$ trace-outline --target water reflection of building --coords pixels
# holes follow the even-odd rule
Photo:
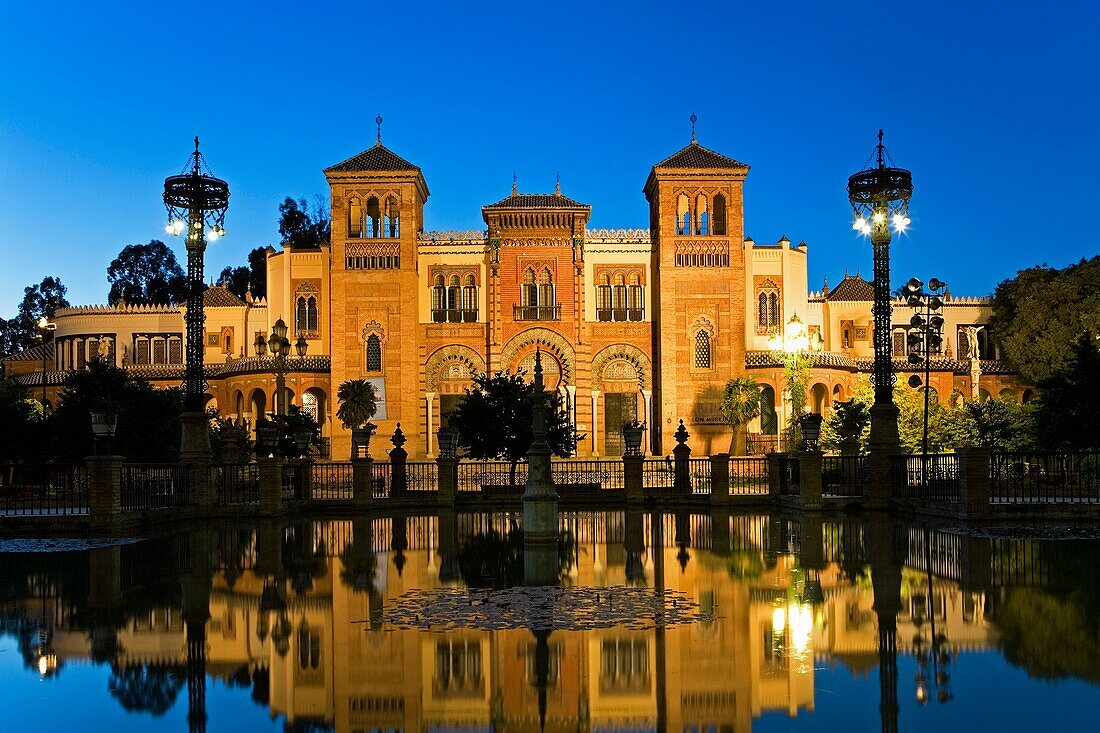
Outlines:
[[[540,719],[535,635],[526,630],[428,632],[390,629],[377,621],[406,591],[460,584],[456,577],[470,565],[461,552],[471,534],[509,527],[505,517],[447,516],[326,522],[293,529],[264,528],[237,541],[235,562],[212,573],[204,659],[207,673],[231,682],[267,686],[257,698],[290,723],[313,722],[335,726],[336,731],[537,729]],[[878,636],[871,583],[835,557],[826,557],[822,567],[808,572],[794,555],[766,551],[769,523],[765,517],[664,516],[657,522],[648,515],[621,512],[567,516],[562,525],[577,540],[563,582],[583,586],[634,584],[680,591],[715,618],[689,626],[647,630],[605,629],[551,633],[545,670],[546,730],[750,730],[753,719],[770,710],[796,714],[814,709],[814,661],[841,662],[857,674],[877,665]],[[957,582],[936,579],[930,604],[923,599],[927,576],[917,568],[904,570],[896,641],[899,653],[912,653],[914,637],[934,618],[955,649],[983,649],[992,644],[981,593],[964,592]],[[51,637],[61,660],[95,656],[94,645],[111,650],[111,662],[121,668],[142,665],[184,665],[187,660],[184,626],[179,609],[165,603],[130,617],[107,642],[61,628]],[[713,522],[730,521],[732,533],[722,541]],[[34,602],[26,601],[26,618],[34,617]],[[820,599],[807,589],[820,582]]]

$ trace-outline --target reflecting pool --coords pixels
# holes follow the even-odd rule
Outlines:
[[[810,730],[1100,730],[1100,540],[1041,540],[1018,536],[978,536],[956,529],[868,519],[613,511],[561,513],[557,547],[525,548],[520,515],[451,512],[241,525],[205,524],[165,535],[114,542],[0,540],[0,722],[3,730],[66,731],[454,731],[673,731],[680,733]]]

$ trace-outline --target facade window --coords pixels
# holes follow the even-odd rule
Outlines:
[[[435,686],[437,693],[445,695],[478,694],[482,687],[482,665],[480,644],[476,641],[441,641],[436,644]]]
[[[601,646],[600,687],[602,692],[642,692],[649,688],[649,660],[646,642],[642,638],[632,640],[605,640]]]
[[[378,199],[372,195],[367,202],[366,216],[369,223],[369,236],[375,238],[381,237],[383,233],[381,211]]]
[[[166,340],[162,338],[158,338],[153,341],[153,364],[167,364],[166,344]]]
[[[295,333],[316,333],[318,329],[318,308],[316,296],[303,296],[297,297],[295,312]]]
[[[640,275],[635,272],[630,274],[628,279],[621,274],[616,275],[613,286],[609,275],[602,275],[596,291],[597,321],[643,321],[644,309],[643,302],[644,298],[643,287],[640,283]]]
[[[365,363],[367,372],[382,372],[382,352],[380,339],[377,334],[373,333],[367,338],[365,350]]]
[[[396,198],[391,197],[387,199],[385,207],[385,236],[392,238],[399,238],[399,207]]]
[[[433,281],[431,296],[432,321],[438,323],[476,322],[478,314],[478,297],[476,281],[473,275],[468,273],[460,280],[459,274],[452,274],[446,281],[443,274],[436,275]]]
[[[694,364],[696,369],[711,369],[711,341],[710,336],[707,331],[701,329],[695,334],[694,341]]]
[[[437,275],[434,279],[431,291],[431,300],[432,320],[437,323],[446,322],[446,295],[445,280],[443,275]]]
[[[691,234],[691,216],[689,199],[686,194],[680,194],[677,199],[676,235],[686,236]]]
[[[87,341],[87,351],[89,359],[95,359],[99,357],[99,340],[94,338]]]
[[[643,287],[640,283],[640,279],[636,273],[631,275],[628,293],[628,320],[635,321],[639,321],[643,320],[644,312],[644,296]]]
[[[467,274],[464,279],[462,294],[461,309],[463,322],[476,322],[478,310],[478,296],[476,283],[472,274]]]
[[[349,200],[348,209],[348,224],[347,229],[349,238],[362,238],[364,233],[363,220],[363,207],[359,197],[354,197]]]
[[[145,365],[150,363],[150,348],[149,339],[142,338],[137,340],[135,344],[134,363],[137,365]]]
[[[696,220],[695,233],[699,235],[706,235],[710,234],[710,219],[708,209],[708,203],[705,195],[699,194],[696,200],[695,222]]]
[[[611,321],[613,316],[612,299],[612,290],[609,275],[603,275],[596,289],[596,299],[597,321]]]
[[[762,290],[758,292],[757,301],[758,320],[757,329],[758,333],[770,333],[781,327],[780,318],[780,305],[777,290]]]
[[[180,364],[183,362],[182,355],[182,339],[177,338],[173,338],[168,340],[169,352],[169,363],[174,364]],[[146,355],[148,355],[148,351],[146,351]]]
[[[719,236],[725,236],[727,233],[727,226],[726,201],[723,194],[719,193],[714,196],[713,201],[712,224],[713,234]]]
[[[514,307],[514,320],[558,320],[560,316],[560,308],[556,303],[556,293],[552,275],[549,269],[543,269],[536,280],[534,270],[529,268],[525,273],[523,283],[521,287],[521,303]]]

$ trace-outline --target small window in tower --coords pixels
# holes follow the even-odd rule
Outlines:
[[[348,213],[348,238],[361,238],[363,235],[363,209],[361,201],[358,197],[353,197],[349,200]]]
[[[461,320],[464,322],[477,322],[478,302],[477,288],[473,274],[467,274],[464,279],[463,289],[462,287]]]
[[[719,236],[723,236],[727,234],[726,209],[726,200],[723,194],[719,193],[713,197],[713,210],[712,214],[713,220],[712,224],[713,234]]]
[[[707,235],[711,233],[709,227],[710,223],[708,209],[708,202],[705,195],[699,194],[696,200],[696,233],[700,235]]]
[[[690,235],[690,205],[688,196],[685,194],[680,194],[677,199],[677,208],[676,231],[676,235]]]
[[[758,327],[761,329],[766,329],[769,325],[769,319],[768,296],[766,292],[760,292],[758,298]]]
[[[369,335],[366,344],[366,372],[382,372],[382,354],[380,338],[377,334],[373,333]]]
[[[386,235],[390,238],[397,238],[399,235],[399,207],[396,198],[391,197],[386,200],[385,215]]]
[[[303,296],[299,296],[296,301],[295,316],[295,323],[294,332],[297,333],[308,329],[307,324],[308,319],[307,308],[307,299]]]
[[[315,297],[310,296],[307,301],[307,331],[312,332],[316,332],[319,327],[318,323],[319,319],[318,305]]]
[[[778,293],[773,292],[768,295],[769,305],[769,315],[770,321],[769,326],[772,328],[778,328],[780,324],[779,304],[778,299]]]
[[[366,214],[369,221],[369,236],[374,238],[383,237],[381,212],[379,202],[376,197],[372,196],[368,200]]]
[[[445,281],[444,276],[440,274],[434,278],[431,295],[432,321],[438,323],[446,322],[445,304],[446,296]]]
[[[699,330],[695,336],[695,345],[694,362],[695,368],[702,369],[711,369],[711,344],[710,335],[704,330]]]

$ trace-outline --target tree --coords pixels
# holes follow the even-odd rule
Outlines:
[[[279,231],[284,246],[288,245],[294,248],[316,248],[330,240],[330,219],[322,198],[318,197],[312,211],[305,199],[294,200],[288,196],[279,207],[280,214]]]
[[[1009,398],[1000,398],[983,401],[967,400],[950,417],[958,445],[974,445],[1002,451],[1014,451],[1027,450],[1034,447],[1034,416],[1035,408],[1031,405],[1022,405]]]
[[[791,410],[786,430],[787,440],[787,450],[793,452],[801,450],[802,442],[801,429],[799,418],[803,415],[808,394],[808,390],[812,375],[810,368],[812,364],[812,357],[803,353],[796,352],[785,355],[784,379],[786,384],[784,390],[791,406]]]
[[[40,335],[36,327],[37,321],[42,317],[52,319],[56,310],[70,305],[65,296],[68,291],[59,278],[46,275],[39,284],[26,287],[15,317],[11,319],[0,319],[0,357],[7,356],[34,346],[38,340]]]
[[[128,377],[125,371],[96,357],[89,361],[86,369],[71,372],[60,395],[59,405],[47,419],[46,430],[53,442],[53,455],[64,461],[78,462],[95,452],[90,423],[90,413],[95,412],[109,412],[117,414],[117,434],[110,449],[134,462],[173,462],[177,460],[180,440],[180,416],[184,407],[179,389],[155,389],[146,380]]]
[[[266,298],[266,267],[267,247],[257,247],[248,254],[248,265],[235,267],[227,266],[221,271],[218,281],[241,299],[245,299],[247,293],[251,293],[254,299]]]
[[[870,405],[853,397],[845,401],[834,401],[832,410],[822,425],[821,445],[828,450],[838,450],[842,448],[845,440],[853,437],[861,443],[866,441],[865,433],[869,430],[870,420]]]
[[[746,452],[744,429],[748,422],[760,415],[761,409],[761,387],[753,377],[738,377],[727,382],[724,388],[720,411],[733,430],[729,452],[734,455],[742,455]]]
[[[532,423],[534,386],[525,380],[523,373],[498,372],[495,376],[479,375],[474,378],[474,385],[467,389],[449,418],[449,426],[458,435],[458,441],[468,456],[477,459],[498,459],[510,462],[510,484],[515,485],[516,464],[525,456],[533,441]],[[578,440],[583,438],[569,422],[560,393],[550,392],[546,401],[547,443],[554,454],[564,458],[574,454]]]
[[[167,304],[184,302],[187,297],[187,284],[185,275],[172,251],[160,240],[152,240],[147,244],[127,245],[110,264],[107,271],[107,278],[110,285],[108,304],[114,306],[123,298],[129,304]]]
[[[1072,340],[1068,357],[1060,368],[1050,377],[1039,383],[1040,396],[1036,414],[1037,435],[1046,447],[1063,450],[1094,450],[1100,448],[1100,433],[1095,427],[1097,418],[1100,414],[1100,350],[1092,332],[1086,331]]]
[[[109,692],[127,712],[147,712],[156,717],[163,715],[172,707],[186,679],[185,669],[170,665],[139,664],[130,666],[114,666],[108,682]]]
[[[250,270],[247,267],[241,266],[234,268],[230,266],[226,266],[221,272],[218,278],[218,284],[226,288],[239,298],[244,299],[247,293],[250,292],[249,285]]]
[[[43,416],[38,404],[30,398],[26,387],[9,379],[0,379],[0,464],[17,463],[33,459],[39,455],[41,448],[41,435]]]
[[[992,315],[988,326],[993,339],[1001,348],[1004,357],[1026,381],[1035,384],[1052,377],[1070,356],[1070,345],[1083,329],[1100,334],[1100,255],[1061,269],[1052,268],[1042,265],[1017,272],[1017,276],[998,284],[992,299]]]

